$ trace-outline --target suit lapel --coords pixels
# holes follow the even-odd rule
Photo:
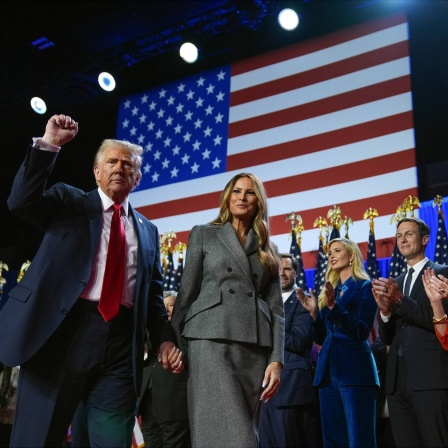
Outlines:
[[[294,306],[294,304],[296,301],[297,300],[295,291],[294,290],[284,303],[284,306],[285,314],[289,313],[289,312]]]
[[[418,291],[422,288],[424,288],[423,283],[422,277],[424,270],[428,268],[428,267],[432,268],[434,264],[433,263],[433,262],[429,260],[422,269],[419,273],[414,283],[411,291],[410,292],[410,296],[413,298],[417,296]]]
[[[85,194],[82,199],[83,199],[86,211],[89,224],[90,246],[91,251],[90,258],[92,260],[94,260],[98,246],[101,234],[102,224],[102,213],[103,213],[101,201],[99,194],[97,190],[93,190]]]
[[[140,285],[143,277],[143,266],[145,265],[142,260],[146,253],[149,249],[150,245],[147,232],[144,232],[144,224],[142,219],[137,215],[133,209],[129,203],[129,214],[132,219],[133,225],[136,232],[138,243],[137,268],[136,274],[135,297],[136,301],[138,297],[137,291],[141,290],[140,289]]]
[[[251,267],[248,258],[251,254],[247,254],[245,250],[242,246],[230,222],[228,222],[218,229],[217,233],[218,237],[224,245],[230,252],[238,265],[252,286],[254,285],[252,275]],[[253,241],[254,233],[251,229],[249,233],[246,246],[246,250],[253,250],[254,245]]]

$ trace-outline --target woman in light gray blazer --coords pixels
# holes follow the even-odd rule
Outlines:
[[[262,183],[254,174],[240,173],[230,180],[222,193],[219,216],[209,225],[194,226],[190,234],[185,267],[171,322],[181,346],[188,340],[188,359],[189,367],[188,400],[192,446],[199,448],[251,448],[257,446],[258,414],[261,400],[266,401],[276,393],[280,383],[280,375],[283,365],[284,315],[279,278],[279,263],[277,253],[269,239],[266,193]]]

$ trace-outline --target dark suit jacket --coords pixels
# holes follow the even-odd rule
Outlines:
[[[426,390],[448,388],[448,352],[443,349],[435,334],[432,320],[433,316],[432,308],[425,292],[421,275],[419,275],[414,284],[409,297],[404,297],[400,306],[392,306],[391,316],[387,324],[380,320],[380,337],[390,348],[387,365],[386,376],[386,393],[393,393],[396,384],[397,356],[400,344],[403,356],[409,364],[408,375],[409,387],[414,390]],[[429,261],[424,268],[431,267],[435,270],[436,274],[442,274],[448,277],[448,266],[439,265]],[[401,291],[403,290],[404,274],[396,278]],[[448,301],[443,301],[444,311],[448,314]]]
[[[281,381],[280,386],[277,392],[270,400],[270,405],[275,406],[297,406],[315,402],[315,396],[313,382],[312,368],[310,358],[310,353],[312,345],[312,319],[308,311],[303,307],[294,291],[284,304],[285,314],[285,360],[281,375]]]
[[[101,231],[102,209],[100,197],[97,190],[86,193],[69,185],[58,183],[45,192],[45,185],[57,158],[57,153],[29,148],[27,157],[15,178],[8,204],[12,211],[42,228],[45,232],[42,243],[29,268],[19,284],[9,292],[10,297],[0,313],[0,361],[10,366],[20,365],[28,360],[40,349],[59,326],[80,296],[90,277]],[[132,217],[138,240],[138,253],[134,303],[133,336],[132,346],[134,363],[134,381],[137,395],[140,390],[146,331],[158,342],[166,324],[167,317],[162,298],[162,277],[159,252],[159,237],[157,228],[144,217],[130,207],[129,212]]]
[[[320,310],[314,325],[314,340],[318,345],[322,345],[317,362],[314,384],[318,387],[325,378],[327,367],[330,367],[332,376],[343,385],[379,385],[379,381],[375,362],[367,339],[370,333],[377,311],[377,305],[373,296],[371,282],[367,280],[355,280],[351,277],[342,284],[342,296],[338,297],[334,306],[330,311],[327,306]]]
[[[163,368],[158,361],[156,356],[150,356],[145,362],[143,374],[142,390],[142,394],[139,406],[139,414],[143,413],[148,405],[148,395],[152,394],[152,400],[150,400],[152,413],[158,422],[188,421],[187,390],[188,372],[185,368],[180,374],[175,374]]]

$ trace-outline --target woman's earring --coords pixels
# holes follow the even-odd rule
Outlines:
[[[350,259],[349,265],[352,266],[352,261]]]

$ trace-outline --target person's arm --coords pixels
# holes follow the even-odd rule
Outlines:
[[[442,275],[436,276],[434,269],[427,268],[423,274],[423,283],[427,296],[430,301],[433,313],[433,322],[436,334],[445,349],[448,349],[448,337],[447,333],[448,327],[447,315],[443,306],[443,299],[448,298],[448,279]]]
[[[55,189],[52,195],[46,195],[45,188],[48,178],[54,166],[57,156],[57,152],[30,147],[27,154],[26,158],[15,177],[10,195],[7,202],[10,210],[19,216],[41,227],[45,227],[45,220],[64,199],[65,190],[62,185]],[[68,116],[62,115],[55,115],[48,120],[44,136],[39,140],[48,146],[57,144],[61,146],[74,138],[78,131],[78,124]]]
[[[305,294],[301,288],[297,288],[296,292],[301,303],[305,309],[309,312],[312,319],[312,335],[313,341],[317,344],[321,346],[326,338],[326,326],[321,314],[318,308],[318,302],[311,288],[309,290],[309,296]]]
[[[358,301],[359,303],[354,312],[348,310],[336,302],[328,315],[327,319],[338,327],[341,331],[345,333],[353,339],[359,341],[364,341],[369,337],[372,326],[377,313],[377,304],[373,295],[371,282],[367,280],[363,282],[361,287],[359,287],[359,282],[353,282],[350,287],[357,290],[347,291],[344,294],[353,294],[352,300]]]
[[[295,353],[300,354],[311,348],[313,340],[312,337],[312,319],[309,312],[299,303],[298,303],[295,309],[291,327],[288,331],[285,332],[285,350]]]

